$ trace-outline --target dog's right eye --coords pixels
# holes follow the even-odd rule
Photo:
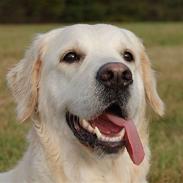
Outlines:
[[[66,54],[65,55],[62,59],[62,62],[71,63],[69,64],[76,62],[78,62],[80,59],[80,55],[79,55],[75,52],[71,51],[73,52],[70,52]]]

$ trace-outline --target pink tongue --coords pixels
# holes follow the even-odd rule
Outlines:
[[[125,145],[130,157],[134,164],[139,165],[143,160],[145,155],[144,152],[142,144],[138,134],[137,130],[133,121],[129,120],[125,120],[121,118],[108,113],[104,113],[106,114],[101,115],[101,117],[104,121],[104,119],[109,122],[109,121],[114,124],[125,129],[125,134],[124,138],[125,142]]]

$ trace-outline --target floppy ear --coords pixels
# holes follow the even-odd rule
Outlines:
[[[149,103],[156,113],[160,115],[161,116],[163,116],[164,112],[164,105],[162,101],[157,92],[156,86],[156,82],[154,74],[154,72],[151,68],[151,64],[149,59],[144,50],[141,55],[142,69],[142,75],[144,83],[145,91],[147,99]]]
[[[9,85],[10,91],[11,90],[17,104],[17,115],[19,120],[23,122],[24,121],[29,118],[34,111],[37,105],[38,95],[38,90],[41,71],[41,67],[42,63],[41,58],[41,36],[40,36],[36,38],[31,46],[27,51],[24,58],[13,68],[11,69],[7,75],[8,87]]]

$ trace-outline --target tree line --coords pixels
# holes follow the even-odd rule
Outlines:
[[[0,0],[0,23],[40,23],[59,22],[63,23],[72,22],[93,22],[97,21],[110,22],[133,21],[179,21],[183,20],[183,0],[130,0],[69,0]]]

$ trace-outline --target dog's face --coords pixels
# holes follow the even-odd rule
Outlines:
[[[145,110],[146,96],[156,113],[163,114],[163,105],[156,91],[154,79],[147,56],[144,51],[143,45],[135,35],[127,30],[108,25],[76,25],[52,31],[39,37],[35,42],[31,49],[27,54],[28,59],[24,59],[16,68],[9,73],[9,82],[13,91],[15,86],[20,90],[24,90],[19,82],[23,82],[26,91],[21,92],[21,96],[15,90],[14,94],[18,104],[18,109],[19,117],[25,119],[31,115],[37,105],[40,112],[49,115],[48,111],[52,113],[56,119],[60,119],[59,124],[64,122],[67,127],[81,143],[90,148],[100,150],[106,153],[117,153],[125,145],[124,136],[124,128],[122,124],[131,120],[137,128],[140,126],[142,116]],[[20,74],[34,75],[29,79],[22,81],[21,77],[26,77],[17,75]],[[20,104],[20,97],[26,98]]]

